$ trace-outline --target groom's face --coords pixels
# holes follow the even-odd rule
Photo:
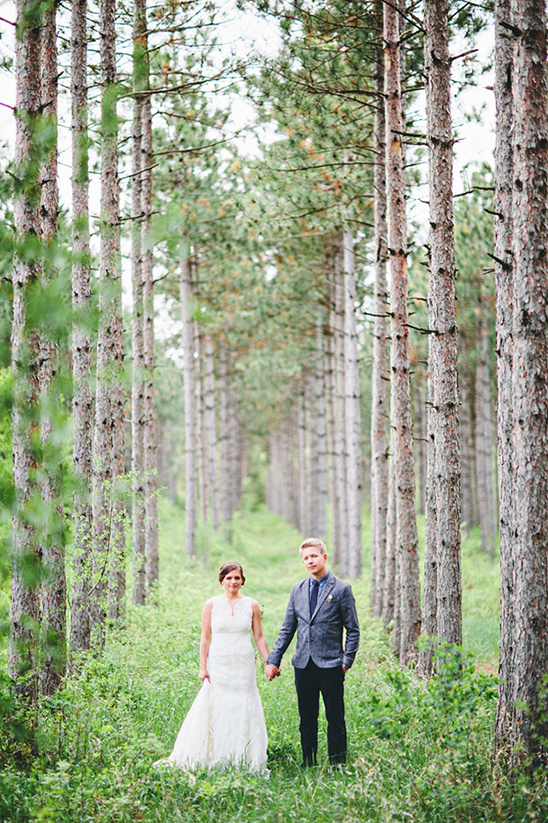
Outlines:
[[[322,554],[316,547],[307,547],[301,550],[302,561],[309,574],[315,579],[319,579],[327,573],[327,554]]]

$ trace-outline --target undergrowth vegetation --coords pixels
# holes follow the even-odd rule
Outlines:
[[[466,648],[439,652],[436,675],[428,684],[397,665],[390,651],[389,639],[367,611],[368,574],[354,584],[363,633],[359,655],[345,682],[350,748],[347,766],[330,769],[325,762],[325,725],[320,726],[320,766],[301,770],[297,710],[289,652],[284,659],[282,677],[268,684],[258,665],[258,680],[269,732],[269,778],[233,770],[191,773],[153,767],[154,760],[168,755],[181,723],[199,688],[198,665],[201,608],[206,598],[218,593],[217,571],[222,561],[233,558],[242,561],[247,578],[244,592],[260,601],[268,644],[273,643],[284,612],[290,585],[304,575],[297,551],[301,536],[265,510],[236,515],[230,541],[204,529],[198,559],[186,559],[178,535],[185,534],[182,512],[161,502],[161,580],[158,605],[129,611],[126,632],[109,634],[104,656],[84,661],[80,676],[71,678],[62,692],[42,704],[35,732],[11,700],[6,683],[0,685],[3,724],[0,733],[0,821],[70,823],[130,821],[243,823],[259,821],[359,823],[498,821],[544,821],[548,818],[547,776],[540,772],[533,781],[508,776],[491,747],[497,688],[496,670],[497,572],[494,563],[481,555],[473,536],[463,548],[463,571]]]

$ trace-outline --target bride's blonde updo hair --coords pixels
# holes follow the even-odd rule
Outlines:
[[[242,580],[242,585],[244,585],[246,579],[244,574],[242,565],[235,561],[227,561],[220,567],[219,576],[219,581],[221,584],[228,573],[234,570],[239,570]]]

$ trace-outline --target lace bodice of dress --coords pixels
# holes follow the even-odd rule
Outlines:
[[[245,596],[231,604],[222,596],[214,598],[211,619],[212,637],[209,653],[208,666],[210,675],[214,684],[221,678],[223,686],[235,689],[250,688],[250,678],[255,679],[254,654],[251,638],[252,618],[252,600]]]
[[[213,599],[213,605],[211,618],[212,642],[219,640],[223,643],[231,639],[238,642],[236,635],[243,635],[244,639],[249,640],[252,624],[252,599],[247,597],[242,597],[231,603],[222,595]]]

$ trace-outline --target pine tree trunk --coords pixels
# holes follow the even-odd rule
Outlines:
[[[194,358],[194,333],[192,317],[192,306],[193,302],[190,260],[186,253],[181,261],[180,294],[182,321],[182,341],[183,363],[184,397],[185,451],[185,551],[187,556],[194,556],[196,552],[195,541],[197,514],[196,463],[196,384]]]
[[[230,396],[229,391],[228,360],[228,353],[226,345],[222,342],[220,352],[219,399],[219,438],[220,464],[220,495],[221,521],[228,524],[232,515],[232,497],[231,492],[233,485],[233,478],[231,478],[231,464],[230,460],[231,448]]]
[[[277,485],[276,481],[277,467],[277,454],[274,433],[271,432],[268,443],[268,459],[266,485],[266,492],[267,506],[269,510],[276,514],[278,513]]]
[[[435,431],[434,386],[433,374],[429,367],[427,374],[427,471],[425,495],[425,543],[422,624],[422,632],[424,644],[419,656],[419,673],[424,677],[429,678],[433,670],[433,661],[434,643],[433,638],[437,637],[438,625],[438,531],[436,483]]]
[[[478,311],[476,325],[476,349],[477,353],[476,372],[476,441],[477,491],[482,541],[482,551],[494,557],[496,542],[496,527],[493,470],[492,438],[489,357],[488,325],[486,301],[479,287],[478,292]]]
[[[123,536],[123,508],[117,498],[117,479],[124,469],[124,398],[122,386],[123,350],[120,256],[118,159],[116,105],[116,12],[114,0],[101,0],[101,67],[102,105],[101,116],[101,239],[99,269],[99,322],[97,347],[96,411],[93,450],[94,477],[93,490],[94,560],[92,625],[101,643],[106,613],[119,619],[122,606],[125,570]]]
[[[325,388],[327,419],[328,473],[328,496],[331,506],[331,551],[330,560],[333,567],[338,568],[340,561],[340,508],[338,504],[336,449],[336,404],[335,371],[335,345],[333,329],[333,314],[334,296],[333,279],[329,272],[327,286],[328,290],[327,301],[329,307],[324,335],[325,345],[324,351],[325,363]]]
[[[112,548],[109,558],[109,579],[108,616],[111,623],[119,627],[123,626],[125,617],[126,577],[125,571],[126,563],[126,550],[125,527],[126,510],[124,500],[123,478],[126,473],[125,454],[125,396],[121,379],[123,359],[122,318],[121,295],[118,302],[120,320],[118,330],[117,361],[120,377],[113,394],[114,401],[113,456],[113,475],[115,479],[111,508],[112,514]]]
[[[39,377],[41,416],[41,436],[44,466],[44,478],[42,482],[42,501],[46,514],[42,559],[45,575],[41,586],[42,642],[40,690],[43,695],[52,695],[60,688],[66,669],[66,596],[64,515],[61,497],[61,483],[58,454],[53,437],[59,399],[59,388],[56,382],[59,369],[59,352],[57,343],[42,332]],[[58,74],[57,49],[56,7],[55,2],[45,10],[41,34],[41,71],[42,117],[46,118],[54,136],[42,170],[40,212],[41,232],[46,261],[54,260],[58,229],[59,198],[57,160],[57,88]],[[55,281],[57,274],[53,263],[47,262],[44,269],[44,279],[49,282]]]
[[[207,436],[205,418],[204,355],[203,337],[195,321],[194,326],[194,333],[195,349],[198,354],[196,374],[196,424],[197,452],[197,475],[199,495],[199,509],[202,522],[206,524],[209,520],[209,479],[207,459]]]
[[[232,511],[235,511],[241,503],[242,495],[242,487],[245,474],[247,457],[245,436],[240,423],[239,412],[239,408],[232,392],[229,395],[230,400],[231,438],[231,460],[233,468],[231,475],[235,480],[231,485],[232,492],[231,499],[231,503]]]
[[[309,399],[305,404],[306,428],[309,442],[307,484],[309,499],[305,533],[319,537],[323,540],[327,540],[327,472],[326,449],[326,430],[323,345],[321,315],[319,312],[315,328],[315,341],[316,349],[314,363],[311,371],[307,375],[304,397]]]
[[[337,536],[338,569],[343,577],[349,575],[349,547],[347,481],[348,450],[346,439],[346,400],[345,326],[344,322],[345,300],[342,234],[338,233],[335,240],[332,277],[334,282],[334,301],[332,315],[332,329],[334,348],[334,374],[335,406],[334,455],[336,486],[336,497],[333,505],[337,507],[339,528]]]
[[[236,476],[237,481],[236,484],[235,508],[241,503],[243,490],[243,484],[247,474],[247,441],[245,431],[241,425],[238,417],[236,415],[235,420],[236,426],[235,453],[238,466],[238,470]]]
[[[298,465],[298,432],[296,423],[292,416],[287,416],[286,425],[286,454],[285,461],[290,479],[289,483],[290,493],[290,507],[288,521],[299,531],[299,488]]]
[[[354,248],[354,239],[352,231],[346,226],[343,233],[344,253],[344,353],[346,442],[347,446],[346,496],[348,503],[348,576],[352,579],[357,579],[361,571],[362,547],[362,469],[360,401],[356,320],[356,290]]]
[[[242,485],[245,471],[246,457],[246,444],[239,417],[239,408],[231,390],[229,395],[230,403],[231,437],[230,436],[231,448],[231,476],[236,481],[231,483],[231,506],[232,512],[236,510],[241,502],[242,490]]]
[[[316,359],[313,377],[314,395],[315,431],[315,451],[317,456],[314,463],[315,481],[317,496],[317,512],[313,530],[316,535],[325,541],[328,533],[327,515],[328,505],[328,477],[327,454],[328,450],[327,437],[326,403],[325,398],[325,374],[324,341],[322,329],[322,317],[319,312],[316,322]]]
[[[280,423],[278,431],[279,442],[278,447],[278,482],[280,487],[279,498],[279,512],[282,518],[288,522],[291,522],[291,494],[290,487],[291,479],[291,474],[288,467],[285,420]],[[282,478],[287,475],[288,479],[287,483],[282,482]]]
[[[387,127],[387,176],[389,228],[388,239],[391,282],[391,422],[395,432],[395,450],[393,454],[396,468],[397,556],[402,559],[398,575],[402,594],[395,593],[401,602],[401,632],[400,659],[405,666],[417,658],[416,644],[421,625],[419,588],[418,542],[414,494],[415,490],[409,370],[407,267],[407,249],[404,175],[401,146],[402,118],[398,13],[393,7],[385,4],[384,19],[386,115]]]
[[[461,538],[459,435],[458,431],[457,334],[456,317],[454,231],[452,194],[452,162],[453,142],[451,112],[451,59],[449,53],[448,0],[425,0],[425,62],[427,81],[426,86],[430,183],[430,256],[428,301],[429,313],[429,370],[432,375],[432,407],[433,418],[431,430],[434,440],[432,476],[435,484],[437,581],[437,635],[442,642],[462,644],[462,622],[460,554]]]
[[[143,289],[144,355],[144,455],[145,489],[145,536],[146,596],[150,596],[159,576],[158,517],[157,440],[157,430],[154,394],[155,349],[154,330],[154,261],[150,234],[152,214],[152,128],[151,95],[146,93],[143,100],[142,113],[142,141],[141,145],[142,157],[142,189],[141,193],[142,211]],[[146,7],[143,11],[144,21],[143,47],[145,63],[145,86],[149,88],[148,46],[146,36]]]
[[[204,338],[204,366],[205,370],[204,381],[204,423],[206,428],[207,464],[208,482],[210,493],[210,498],[213,528],[218,531],[220,524],[219,488],[217,464],[217,446],[216,423],[215,398],[214,355],[212,339],[210,334],[206,334]]]
[[[380,617],[383,611],[386,555],[388,500],[388,446],[387,433],[389,372],[387,266],[387,239],[386,144],[386,121],[384,105],[384,56],[382,48],[383,18],[383,2],[376,2],[375,9],[376,34],[379,42],[375,47],[375,89],[377,97],[374,114],[374,151],[375,155],[374,182],[375,265],[372,382],[371,417],[371,607],[375,616]]]
[[[35,577],[31,581],[26,570],[30,567],[41,568],[42,548],[37,529],[30,516],[32,501],[39,493],[36,480],[37,454],[32,442],[39,422],[38,356],[40,352],[37,333],[27,326],[27,294],[29,282],[41,277],[40,265],[31,253],[27,243],[40,236],[39,209],[39,185],[32,159],[36,152],[36,131],[41,108],[40,85],[41,43],[39,21],[32,27],[31,4],[25,0],[17,2],[16,75],[16,128],[15,165],[17,177],[22,183],[14,202],[14,219],[16,246],[13,269],[13,311],[11,341],[14,390],[12,411],[13,421],[13,476],[15,491],[13,526],[12,564],[8,673],[15,681],[15,689],[19,696],[35,702],[38,694],[38,674],[40,607],[40,589]]]
[[[73,470],[76,483],[74,498],[73,529],[74,535],[72,603],[70,637],[71,664],[76,663],[79,654],[90,648],[89,606],[88,601],[91,577],[91,562],[92,510],[91,503],[92,471],[93,397],[90,384],[91,372],[91,335],[89,327],[89,317],[91,301],[89,230],[88,124],[87,63],[87,0],[76,0],[72,5],[71,64],[72,145],[73,172],[72,177],[72,242],[73,246],[72,291],[73,322],[72,333],[73,421]]]
[[[512,224],[512,145],[511,136],[512,114],[512,40],[505,24],[511,19],[511,0],[495,0],[495,90],[496,112],[494,259],[497,306],[497,345],[498,443],[500,471],[500,511],[501,627],[499,663],[499,694],[495,732],[495,743],[499,748],[507,743],[509,732],[509,711],[515,686],[513,680],[514,674],[512,666],[514,629],[513,535],[514,531],[514,478],[512,370],[513,345],[512,330],[513,295]]]
[[[308,445],[306,472],[306,486],[307,504],[305,514],[305,525],[304,534],[318,536],[317,525],[320,516],[319,507],[318,440],[318,423],[317,418],[319,411],[315,405],[317,390],[317,379],[315,371],[316,364],[313,363],[311,370],[307,370],[305,379],[303,403],[304,407],[306,437]]]
[[[415,423],[414,423],[416,450],[416,455],[418,482],[418,493],[417,510],[419,515],[425,515],[425,509],[426,479],[427,467],[426,451],[427,435],[426,427],[427,407],[424,395],[424,388],[425,376],[421,368],[415,365],[415,378],[413,386],[413,392],[414,406],[413,410]]]
[[[468,536],[470,534],[470,530],[474,522],[473,490],[473,469],[471,449],[471,417],[470,406],[471,402],[467,374],[463,371],[460,376],[460,389],[461,405],[459,426],[460,436],[461,470],[461,506],[463,525]],[[461,341],[461,358],[464,360],[466,354],[464,341]]]
[[[401,553],[398,541],[397,494],[396,484],[397,482],[395,462],[391,462],[389,483],[391,488],[389,490],[388,537],[391,541],[392,579],[392,624],[391,649],[401,662],[402,630],[402,594],[401,571]],[[394,444],[395,433],[391,432],[391,444]]]
[[[282,430],[282,457],[283,475],[285,479],[284,490],[284,497],[283,516],[286,521],[298,529],[298,510],[297,506],[298,486],[298,474],[295,456],[298,448],[297,443],[296,430],[289,416],[287,414],[283,421]]]
[[[396,565],[397,519],[395,481],[395,467],[392,457],[388,464],[388,484],[386,530],[386,546],[384,570],[382,610],[383,628],[388,630],[395,616],[395,600],[396,594],[395,587]],[[390,442],[390,451],[392,451],[393,443],[393,433],[391,433]],[[399,638],[396,646],[399,651]]]
[[[297,507],[297,528],[303,534],[309,534],[309,508],[307,504],[309,496],[307,492],[307,473],[306,469],[307,461],[307,442],[305,396],[305,378],[303,374],[300,384],[300,391],[296,399],[297,425],[297,446],[298,484]]]
[[[143,15],[143,0],[135,0],[133,10],[133,114],[131,200],[131,229],[132,307],[132,380],[131,429],[132,513],[133,591],[133,605],[143,605],[145,601],[145,536],[144,531],[145,513],[144,464],[144,324],[142,230],[142,173],[141,169],[142,155],[143,61],[142,45]]]
[[[548,233],[547,197],[548,191],[548,121],[546,59],[546,12],[544,0],[531,0],[527,3],[513,2],[513,22],[516,31],[512,79],[513,99],[512,145],[513,149],[513,201],[512,206],[514,267],[513,342],[513,410],[515,455],[514,530],[515,562],[515,654],[512,659],[516,686],[513,696],[512,748],[515,766],[529,756],[545,759],[548,734],[548,719],[545,681],[548,671],[548,476],[545,466],[548,449],[548,331],[547,327]]]

